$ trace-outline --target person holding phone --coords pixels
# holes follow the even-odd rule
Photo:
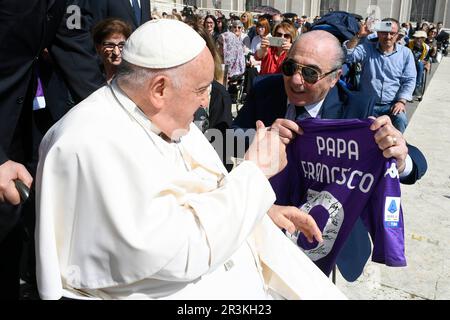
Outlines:
[[[369,32],[366,25],[362,25],[358,34],[344,45],[346,52],[346,63],[361,63],[362,66],[360,91],[364,93],[366,96],[375,97],[376,101],[374,109],[374,116],[388,115],[397,129],[403,133],[406,129],[407,125],[406,108],[406,102],[412,100],[416,82],[416,77],[417,73],[413,54],[408,48],[397,44],[399,30],[400,25],[398,21],[392,18],[385,18],[376,27],[378,39],[376,42],[367,41],[360,43],[360,39],[368,36]]]
[[[297,31],[294,26],[287,22],[283,22],[277,25],[276,25],[272,33],[273,37],[267,37],[269,36],[262,37],[260,49],[255,52],[255,60],[261,60],[261,69],[260,74],[270,74],[281,73],[281,67],[292,45],[293,40],[295,40],[297,36]]]

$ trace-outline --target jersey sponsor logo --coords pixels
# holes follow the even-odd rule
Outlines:
[[[386,227],[392,228],[396,228],[399,227],[400,217],[400,197],[386,197],[385,202],[384,216],[384,220]]]
[[[394,161],[391,165],[391,166],[386,172],[384,176],[385,177],[389,175],[392,179],[399,179],[399,175],[397,167],[395,162]]]

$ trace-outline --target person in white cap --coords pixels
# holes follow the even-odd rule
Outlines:
[[[401,27],[398,33],[397,42],[398,45],[404,45],[402,46],[406,45],[405,36],[406,38],[407,33],[406,29],[402,28]]]
[[[286,165],[285,147],[276,130],[267,130],[259,121],[255,141],[246,154],[244,161],[228,174],[210,143],[192,122],[194,113],[200,105],[207,106],[209,89],[213,78],[213,59],[203,39],[189,26],[179,21],[163,19],[146,23],[135,31],[127,41],[123,50],[123,60],[111,85],[101,88],[73,109],[48,132],[41,145],[37,179],[37,204],[38,210],[36,234],[37,276],[39,293],[42,299],[58,299],[62,296],[77,299],[270,299],[346,299],[331,282],[294,244],[283,235],[266,214],[276,197],[267,179]],[[311,217],[299,215],[291,218],[310,240],[321,240],[320,232]]]
[[[413,35],[413,39],[409,41],[408,46],[412,53],[413,54],[416,66],[417,74],[416,86],[414,91],[414,95],[420,100],[422,97],[422,88],[424,77],[424,70],[430,71],[431,64],[429,63],[430,57],[430,48],[425,42],[427,35],[426,31],[418,30]]]

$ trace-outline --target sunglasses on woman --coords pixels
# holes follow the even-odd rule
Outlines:
[[[334,69],[329,72],[322,74],[317,70],[311,67],[296,63],[293,59],[288,59],[283,62],[282,67],[282,73],[286,76],[291,77],[297,72],[299,72],[305,81],[310,84],[314,84],[323,78],[327,76],[340,69],[340,67]]]
[[[291,35],[287,33],[283,33],[277,32],[275,34],[276,37],[280,37],[286,39],[291,39]]]

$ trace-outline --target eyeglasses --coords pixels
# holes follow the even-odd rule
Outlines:
[[[242,27],[240,26],[232,26],[233,29],[242,29]]]
[[[103,46],[106,51],[112,51],[116,48],[114,47],[118,47],[119,50],[122,51],[125,44],[125,42],[121,42],[117,44],[109,42],[103,42]]]
[[[393,37],[397,35],[399,33],[397,32],[386,32],[378,31],[377,34],[378,35],[386,36],[389,35]]]
[[[291,39],[291,35],[286,33],[284,33],[276,32],[275,35],[277,37],[281,37],[285,39]]]
[[[314,84],[323,78],[327,76],[340,69],[340,67],[334,69],[329,72],[322,74],[319,73],[319,71],[311,67],[296,63],[293,59],[288,59],[283,62],[282,67],[282,71],[284,75],[289,77],[293,76],[297,72],[299,72],[305,81],[310,84]]]

